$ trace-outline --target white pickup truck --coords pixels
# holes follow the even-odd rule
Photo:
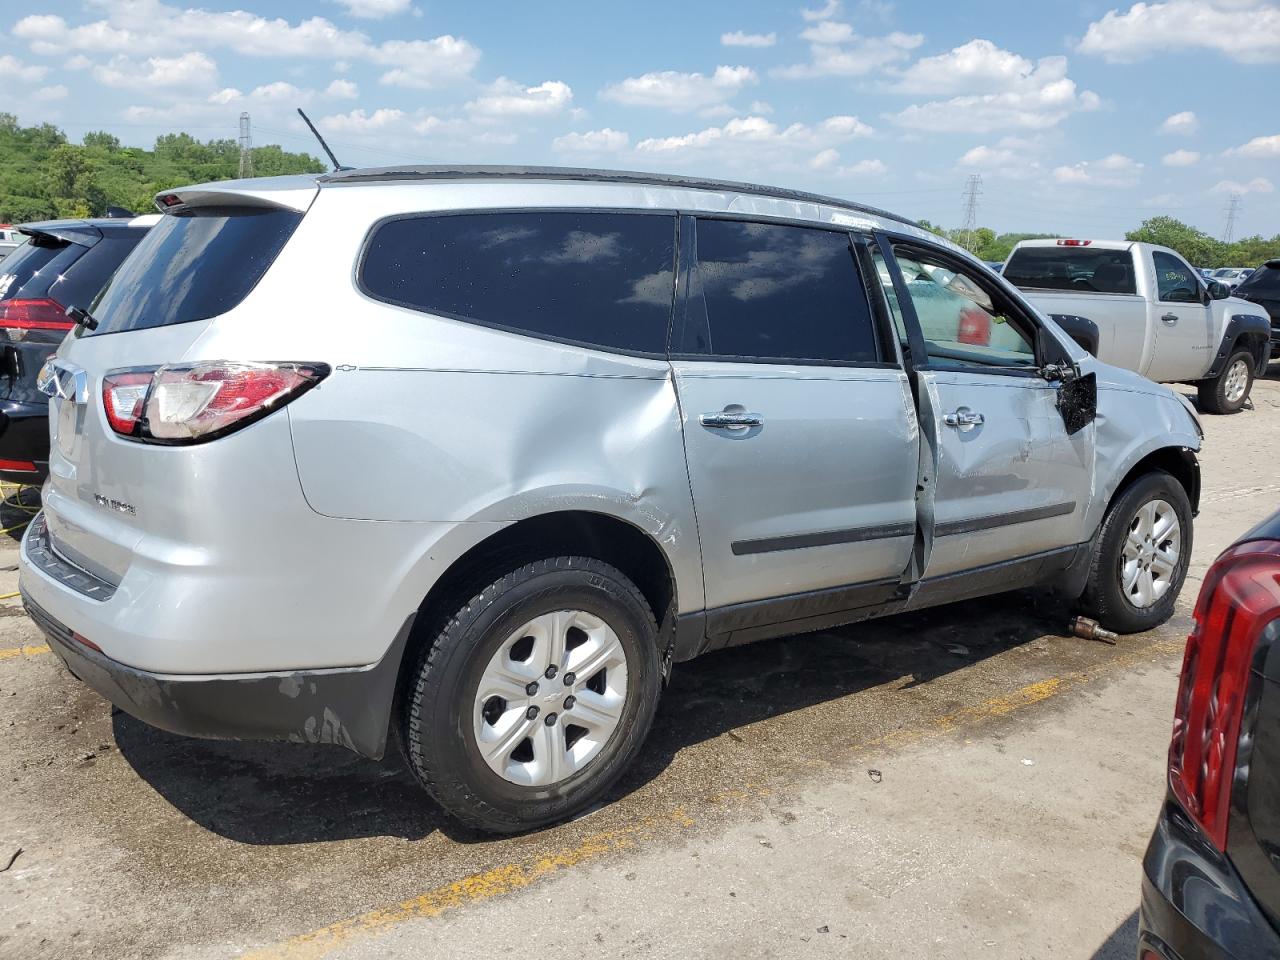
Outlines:
[[[1007,260],[1001,273],[1037,308],[1056,319],[1083,345],[1106,363],[1128,368],[1158,382],[1185,382],[1197,384],[1201,409],[1216,413],[1236,413],[1247,401],[1255,373],[1264,373],[1270,351],[1270,324],[1264,310],[1247,301],[1234,298],[1227,286],[1205,279],[1172,249],[1139,242],[1071,239],[1020,241]],[[1097,326],[1096,344],[1088,343],[1091,331],[1077,320],[1083,318]]]

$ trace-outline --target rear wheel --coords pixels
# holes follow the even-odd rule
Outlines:
[[[651,724],[661,686],[655,618],[637,587],[616,568],[591,558],[561,557],[527,564],[495,580],[459,608],[421,656],[409,685],[404,722],[404,744],[412,772],[447,812],[467,824],[486,831],[508,833],[541,827],[574,815],[598,800],[635,758]]]
[[[1247,400],[1253,383],[1255,362],[1251,351],[1241,349],[1232,354],[1220,374],[1216,378],[1198,383],[1198,397],[1201,408],[1209,412],[1219,414],[1231,414],[1239,411]]]
[[[1169,619],[1187,574],[1192,544],[1192,513],[1186,491],[1176,479],[1162,471],[1154,471],[1135,480],[1113,501],[1103,521],[1082,603],[1106,628],[1127,634],[1150,629]]]

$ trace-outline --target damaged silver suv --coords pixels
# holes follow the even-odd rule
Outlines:
[[[487,831],[516,832],[564,819],[598,801],[639,753],[672,666],[711,650],[1018,588],[1054,586],[1117,631],[1142,631],[1168,618],[1187,571],[1198,492],[1199,425],[1187,404],[1165,387],[1100,363],[971,256],[895,215],[824,197],[742,184],[590,170],[408,167],[200,185],[160,195],[163,216],[51,359],[40,381],[52,398],[50,474],[42,511],[22,542],[21,591],[28,611],[75,675],[142,721],[190,736],[336,742],[373,759],[398,742],[419,782],[454,817]]]

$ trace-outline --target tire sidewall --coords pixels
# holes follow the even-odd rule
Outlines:
[[[1255,375],[1254,368],[1253,356],[1248,350],[1237,350],[1228,359],[1215,384],[1214,390],[1217,406],[1220,412],[1228,414],[1238,412],[1242,409],[1250,396]],[[1225,394],[1228,375],[1233,366],[1240,360],[1244,360],[1247,373],[1245,389],[1239,400],[1234,402],[1230,401]]]
[[[502,821],[506,829],[524,829],[552,821],[588,804],[609,788],[633,759],[650,726],[660,688],[660,669],[653,618],[634,586],[623,575],[599,561],[585,561],[577,568],[551,568],[523,577],[436,640],[449,646],[423,677],[420,668],[410,695],[421,697],[420,714],[426,721],[409,744],[411,764],[443,773],[432,781],[446,792],[466,791],[469,801],[493,810],[489,818]],[[514,631],[540,614],[563,609],[579,609],[604,619],[617,636],[626,658],[628,675],[627,694],[619,724],[602,750],[587,766],[557,784],[538,787],[523,786],[506,780],[486,764],[476,745],[473,711],[479,682],[491,658]],[[448,808],[451,799],[437,796]]]

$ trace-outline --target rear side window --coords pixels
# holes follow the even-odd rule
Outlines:
[[[1251,294],[1269,298],[1280,298],[1280,266],[1264,266],[1255,270],[1250,277],[1241,283],[1236,290],[1237,295],[1247,296]]]
[[[211,318],[232,309],[248,295],[276,258],[302,217],[300,213],[272,208],[242,208],[208,207],[177,215],[163,216],[114,275],[91,309],[100,326],[89,336],[150,328]]]
[[[749,360],[836,363],[876,362],[879,358],[868,299],[845,232],[728,220],[698,220],[696,227],[697,256],[689,303],[690,315],[680,352]]]
[[[145,235],[145,230],[130,228],[127,233],[105,237],[92,247],[84,251],[72,267],[62,270],[59,277],[49,288],[49,296],[63,306],[87,309],[112,275]]]
[[[0,262],[0,300],[15,299],[40,299],[48,296],[50,287],[86,252],[86,247],[66,242],[42,238],[37,241],[26,243]]]
[[[490,325],[534,336],[632,352],[664,355],[674,289],[675,221],[672,215],[604,212],[542,212],[532,211],[413,216],[384,222],[374,230],[361,263],[359,279],[364,291],[379,300],[455,319]]]
[[[1003,275],[1009,282],[1021,288],[1049,289],[1120,294],[1136,294],[1136,284],[1130,251],[1073,246],[1023,247],[1015,251],[1004,268]]]

